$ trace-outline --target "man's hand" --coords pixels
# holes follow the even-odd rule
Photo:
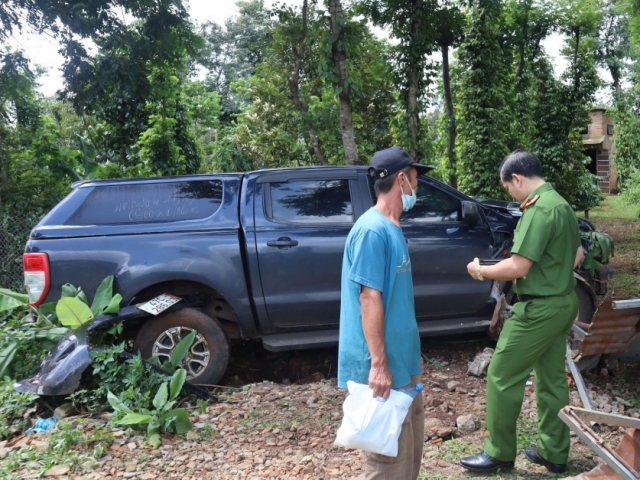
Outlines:
[[[510,281],[521,278],[527,275],[531,268],[534,262],[528,258],[515,253],[512,256],[501,261],[494,265],[484,265],[481,272],[479,271],[480,267],[480,262],[477,257],[467,265],[468,272],[473,279],[479,280],[478,275],[480,272],[485,280]]]
[[[368,382],[369,387],[373,389],[373,394],[374,398],[381,397],[385,399],[389,398],[392,382],[392,376],[387,364],[385,363],[379,366],[372,366],[370,372]]]
[[[474,258],[474,260],[467,265],[468,272],[473,279],[475,280],[479,280],[477,276],[480,267],[480,263],[478,258]]]

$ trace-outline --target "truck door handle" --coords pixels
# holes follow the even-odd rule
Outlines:
[[[299,245],[297,240],[291,240],[290,238],[286,237],[281,237],[277,240],[267,241],[267,246],[272,247],[290,247]]]

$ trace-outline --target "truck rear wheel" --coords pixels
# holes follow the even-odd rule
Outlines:
[[[216,384],[224,374],[228,363],[229,355],[229,346],[223,331],[217,321],[198,310],[191,308],[186,308],[167,313],[155,318],[148,319],[139,330],[134,343],[134,351],[140,351],[143,358],[158,357],[162,363],[169,360],[171,353],[177,344],[192,331],[197,332],[194,342],[179,366],[187,371],[187,379],[194,384],[207,385]]]

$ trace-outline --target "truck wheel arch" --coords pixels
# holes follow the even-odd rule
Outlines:
[[[242,336],[239,325],[238,319],[232,306],[220,292],[209,286],[198,282],[187,280],[171,280],[150,285],[141,290],[132,297],[130,304],[139,303],[149,300],[163,293],[170,293],[178,296],[188,294],[206,294],[210,296],[211,300],[209,304],[199,308],[213,319],[218,320],[225,333],[228,338],[239,338]]]

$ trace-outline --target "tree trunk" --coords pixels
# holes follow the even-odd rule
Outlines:
[[[302,10],[302,37],[298,46],[293,47],[295,62],[294,71],[289,81],[289,85],[292,101],[302,116],[315,156],[321,165],[328,165],[328,162],[322,151],[319,139],[310,121],[307,106],[304,105],[300,98],[299,91],[299,82],[301,66],[304,55],[305,45],[307,30],[307,22],[308,0],[304,0]]]
[[[344,36],[343,28],[341,24],[342,18],[342,11],[341,0],[330,0],[329,8],[331,21],[331,29],[334,39],[331,46],[333,62],[338,72],[338,87],[340,91],[339,95],[340,119],[345,160],[347,165],[354,165],[358,164],[358,155],[355,140],[353,125],[350,95],[350,89],[346,83],[348,77],[346,53],[340,44]]]
[[[580,41],[580,26],[574,27],[575,37],[575,46],[573,62],[574,70],[573,74],[574,76],[573,82],[574,94],[577,94],[580,86],[580,77],[576,70],[578,62],[579,55]]]
[[[415,68],[412,64],[410,74],[410,81],[407,92],[407,102],[410,139],[411,143],[409,152],[415,161],[420,161],[418,148],[419,134],[418,97],[418,73]]]
[[[409,125],[410,142],[411,142],[409,153],[417,163],[420,159],[420,153],[418,149],[420,126],[420,122],[418,108],[419,82],[421,73],[419,70],[421,63],[412,58],[409,67],[409,84],[407,90],[407,110]],[[417,36],[421,26],[421,21],[417,11],[411,25],[411,36],[410,43],[413,43],[415,37]]]
[[[522,41],[519,46],[519,60],[516,73],[516,81],[518,85],[521,83],[520,81],[524,72],[526,55],[526,45],[528,41],[528,32],[529,4],[527,4],[525,17],[523,21],[522,30],[523,36]]]
[[[612,65],[609,66],[609,67],[612,78],[614,91],[615,95],[614,101],[619,102],[622,91],[621,88],[621,75],[620,68]]]
[[[7,182],[7,173],[9,161],[8,154],[3,151],[0,154],[0,208],[2,208],[5,199],[2,194],[5,190]]]
[[[451,186],[457,189],[456,164],[455,148],[456,134],[456,127],[450,81],[449,58],[449,44],[441,45],[442,54],[443,76],[443,83],[447,122],[447,154],[450,166],[449,175],[449,181]]]

